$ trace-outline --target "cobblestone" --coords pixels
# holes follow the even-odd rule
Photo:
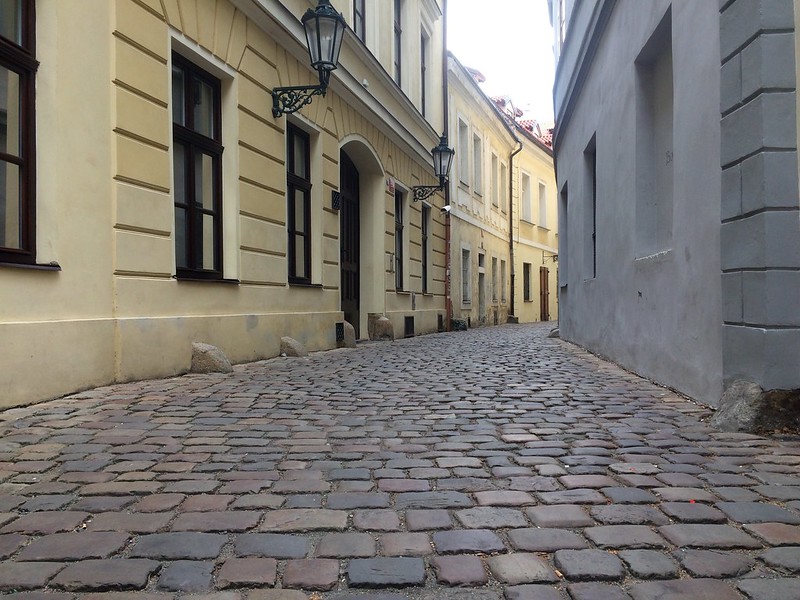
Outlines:
[[[488,328],[363,345],[353,349],[313,354],[301,361],[273,360],[237,366],[232,374],[197,375],[108,386],[28,408],[0,412],[0,590],[15,600],[422,600],[563,600],[764,599],[798,597],[797,576],[800,572],[800,438],[717,433],[705,423],[710,411],[557,339],[546,338],[547,325]]]

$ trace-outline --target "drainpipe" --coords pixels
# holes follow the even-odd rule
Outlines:
[[[518,319],[515,315],[515,279],[516,275],[515,262],[514,239],[514,222],[513,199],[514,163],[514,157],[522,151],[523,147],[522,143],[516,135],[512,133],[514,138],[517,143],[517,148],[511,152],[509,159],[509,191],[508,195],[509,201],[509,238],[510,260],[510,311],[508,318],[508,323],[519,323]]]
[[[447,8],[448,0],[443,0],[443,25],[442,74],[443,78],[442,87],[443,98],[442,102],[443,118],[443,136],[448,139],[448,144],[451,143],[449,139],[449,106],[448,65],[447,34]],[[452,311],[451,288],[451,211],[445,211],[445,255],[446,259],[445,270],[445,286],[446,330],[451,332]],[[444,206],[450,205],[450,185],[449,180],[444,188]]]

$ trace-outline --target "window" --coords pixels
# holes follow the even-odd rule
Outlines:
[[[424,33],[421,35],[420,52],[420,66],[421,70],[420,75],[421,97],[420,106],[422,116],[426,116],[426,102],[427,80],[428,43],[428,39]]]
[[[483,161],[482,156],[482,140],[479,134],[473,134],[473,152],[474,186],[474,190],[476,194],[481,195],[483,191],[482,186]]]
[[[500,294],[501,298],[501,302],[505,303],[507,300],[506,287],[507,289],[506,268],[506,261],[501,259],[500,266],[500,280],[501,292]]]
[[[402,86],[402,22],[401,18],[402,14],[402,0],[394,0],[394,80],[398,85]]]
[[[221,102],[220,81],[179,55],[173,52],[172,83],[173,149],[176,263],[177,277],[204,278],[213,279],[222,277],[222,183]]]
[[[505,164],[501,164],[500,169],[499,185],[500,205],[502,211],[507,213],[507,182],[508,178],[507,173],[507,167]]]
[[[531,182],[531,178],[527,173],[522,173],[521,178],[521,218],[528,222],[532,222],[532,203]]]
[[[353,17],[353,29],[358,38],[363,42],[366,42],[365,8],[366,0],[354,0]]]
[[[466,185],[470,184],[469,173],[469,129],[467,123],[459,118],[458,123],[458,139],[459,147],[457,155],[459,162],[459,178],[460,182]]]
[[[499,205],[499,161],[497,155],[493,153],[491,160],[491,170],[492,202],[493,206],[498,207]]]
[[[588,280],[596,277],[597,268],[596,237],[597,187],[597,167],[596,140],[594,135],[584,153],[586,168],[586,206],[584,216],[585,233],[584,244],[584,271]]]
[[[311,205],[310,138],[308,134],[290,123],[287,123],[287,219],[288,245],[288,275],[290,283],[311,284]]]
[[[466,249],[462,249],[462,263],[461,267],[462,273],[462,303],[471,303],[471,274],[470,251]]]
[[[498,259],[495,257],[493,257],[491,267],[492,296],[492,301],[497,302],[498,298]]]
[[[404,236],[403,232],[404,228],[404,197],[402,192],[396,189],[395,194],[395,268],[396,290],[404,290],[404,275],[403,271],[404,257]]]
[[[423,204],[421,218],[422,218],[421,225],[422,281],[422,293],[427,294],[429,290],[429,286],[428,282],[429,276],[430,252],[429,237],[431,214],[431,208]]]
[[[30,0],[5,0],[0,5],[0,261],[24,263],[35,263],[35,125],[35,75],[37,67],[34,39],[35,29],[34,1]]]
[[[523,297],[525,302],[532,302],[531,283],[531,273],[532,267],[531,263],[523,263]]]
[[[672,51],[671,11],[669,9],[636,60],[636,202],[635,209],[636,231],[636,253],[638,257],[646,256],[669,249],[672,244],[674,189],[673,152],[674,102]]]
[[[547,199],[546,186],[544,183],[540,182],[538,186],[539,194],[539,226],[547,228]]]

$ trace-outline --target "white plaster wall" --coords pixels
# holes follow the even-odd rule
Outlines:
[[[719,19],[717,2],[655,0],[646,2],[617,2],[583,85],[570,120],[561,123],[557,146],[558,187],[568,186],[568,223],[562,222],[560,239],[570,245],[560,250],[560,261],[567,261],[567,285],[560,288],[560,322],[562,336],[705,403],[716,404],[721,394],[722,329],[720,278],[720,150]],[[635,59],[672,3],[672,40],[674,71],[674,211],[671,249],[661,254],[643,259],[636,257],[636,158]],[[586,210],[591,210],[591,182],[583,152],[595,132],[597,160],[597,277],[592,280],[591,251],[584,251]],[[561,70],[558,85],[566,86],[569,73]],[[564,98],[563,90],[556,90],[556,98]]]

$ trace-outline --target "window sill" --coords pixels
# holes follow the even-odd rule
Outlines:
[[[668,248],[649,255],[641,256],[634,259],[634,264],[638,266],[642,265],[655,264],[667,261],[672,259],[672,249]]]
[[[45,264],[30,263],[0,262],[0,267],[7,268],[13,268],[30,270],[34,270],[54,272],[58,272],[62,270],[61,266],[57,262],[53,262]]]
[[[548,226],[544,225],[537,225],[538,228],[546,231],[550,231],[550,229]]]
[[[239,285],[241,282],[237,279],[215,278],[187,277],[189,276],[173,276],[173,279],[179,282],[198,283],[216,284],[235,285]]]
[[[524,303],[531,303],[532,305],[533,301],[532,299],[531,299],[524,299]]]
[[[395,289],[395,292],[399,295],[406,296],[410,296],[412,293],[413,292],[401,289]]]
[[[300,282],[296,282],[290,281],[289,284],[290,287],[306,288],[315,289],[323,289],[323,284],[317,284]]]

